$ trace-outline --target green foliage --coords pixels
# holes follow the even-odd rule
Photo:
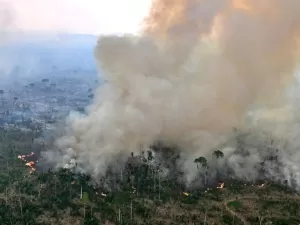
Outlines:
[[[218,159],[219,158],[223,158],[224,157],[224,153],[222,152],[223,151],[217,150],[213,152],[213,155]]]
[[[300,219],[285,219],[281,218],[283,219],[273,219],[271,220],[273,225],[290,225],[295,224],[295,225],[300,223]]]
[[[55,224],[60,224],[56,221],[69,217],[84,225],[104,224],[106,220],[117,224],[119,209],[122,219],[122,225],[149,224],[203,224],[205,211],[208,220],[212,218],[216,224],[239,224],[238,219],[233,220],[233,216],[224,209],[224,202],[236,194],[240,196],[247,191],[249,184],[245,186],[243,181],[230,180],[226,181],[225,189],[220,190],[215,188],[209,190],[205,189],[189,190],[190,196],[181,195],[185,191],[185,186],[178,183],[177,178],[159,177],[160,166],[155,165],[154,155],[150,152],[146,152],[139,166],[129,166],[123,171],[124,178],[121,183],[118,175],[109,174],[114,178],[112,191],[108,192],[101,186],[94,189],[90,177],[83,174],[75,174],[63,168],[54,172],[37,172],[30,175],[23,161],[17,159],[17,154],[25,154],[31,151],[32,145],[32,137],[40,134],[35,133],[24,134],[17,130],[5,132],[0,130],[0,147],[2,151],[0,157],[0,224],[28,224],[32,225],[41,224],[38,219],[51,221]],[[273,224],[294,224],[298,222],[300,206],[297,200],[290,199],[265,199],[266,195],[271,196],[274,191],[286,193],[292,193],[289,189],[280,185],[271,183],[266,188],[258,190],[253,188],[251,194],[261,194],[257,204],[263,210],[275,208],[283,215],[290,218],[286,220],[278,218],[272,220]],[[198,157],[193,161],[200,167],[199,172],[207,171],[209,166],[206,158]],[[228,206],[233,211],[240,211],[245,208],[242,200],[228,202]],[[213,154],[217,160],[225,155],[217,149]],[[249,216],[249,220],[256,224],[258,218]],[[81,200],[80,197],[81,187],[83,191]],[[105,192],[107,196],[102,196],[101,192]],[[131,221],[131,212],[133,217]]]
[[[84,204],[88,204],[90,202],[88,193],[87,192],[83,192],[82,201]]]
[[[193,195],[191,195],[181,198],[181,202],[185,204],[196,204],[198,203],[198,199],[197,197]]]
[[[230,201],[232,202],[229,202],[228,201],[227,206],[236,210],[244,208],[243,207],[243,203],[240,201]]]

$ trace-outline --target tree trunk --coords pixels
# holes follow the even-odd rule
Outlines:
[[[158,175],[159,182],[158,187],[158,191],[159,201],[160,199],[160,175]]]
[[[118,214],[118,222],[121,223],[121,211],[119,207]]]
[[[83,211],[84,215],[84,219],[83,224],[85,224],[85,218],[86,214],[85,207],[85,203],[84,205]]]
[[[262,223],[265,217],[261,216],[259,216],[259,224],[262,225]]]
[[[218,159],[216,156],[216,174],[217,182],[220,182],[220,173],[219,168]]]
[[[132,201],[131,199],[130,210],[130,219],[132,222],[133,218],[133,208]]]
[[[8,204],[8,200],[7,187],[6,186],[5,191],[6,199],[5,197],[6,206]]]
[[[38,196],[38,200],[40,198],[41,188],[41,183],[39,183]]]
[[[23,220],[23,210],[21,198],[19,197],[20,210],[21,214],[22,222]]]
[[[207,169],[204,173],[204,181],[203,181],[205,189],[207,186]]]
[[[156,186],[155,181],[155,174],[153,169],[153,191],[154,193],[156,188],[154,187]]]
[[[57,194],[57,187],[56,180],[56,176],[54,177],[55,181],[55,197]]]

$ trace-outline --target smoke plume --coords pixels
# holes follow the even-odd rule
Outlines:
[[[10,37],[10,33],[13,28],[15,28],[14,20],[14,16],[13,9],[9,3],[4,2],[0,1],[0,46],[6,43]]]
[[[81,170],[97,178],[104,175],[109,164],[114,163],[121,165],[117,160],[130,155],[130,152],[139,152],[159,140],[167,144],[178,146],[181,150],[182,166],[187,175],[187,181],[192,181],[195,168],[193,161],[195,157],[211,155],[212,150],[229,140],[235,135],[232,131],[233,126],[242,129],[250,124],[246,119],[251,109],[280,107],[286,104],[286,90],[293,80],[297,65],[300,29],[300,0],[189,0],[155,0],[142,26],[142,35],[137,38],[129,35],[119,36],[103,36],[99,40],[94,54],[99,67],[105,74],[101,77],[108,81],[97,90],[93,104],[89,107],[87,115],[70,115],[65,133],[56,143],[61,152],[48,151],[45,156],[62,166],[75,157]],[[253,163],[257,161],[259,147],[249,158],[239,158],[231,154],[229,149],[224,150],[233,169],[240,169],[241,161],[246,161],[240,174],[254,179],[255,174],[249,175]]]

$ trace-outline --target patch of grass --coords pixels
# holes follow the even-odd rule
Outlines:
[[[299,220],[291,219],[273,219],[272,222],[272,224],[277,225],[286,225],[299,224]]]
[[[231,208],[235,210],[238,210],[243,208],[243,203],[241,201],[235,200],[237,201],[232,201],[227,203],[227,205],[230,209]]]

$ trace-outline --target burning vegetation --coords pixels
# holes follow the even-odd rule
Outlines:
[[[192,161],[196,170],[195,179],[189,183],[180,181],[179,177],[184,177],[184,172],[183,168],[179,166],[181,161],[180,151],[177,147],[164,145],[162,142],[158,142],[146,151],[142,151],[140,155],[132,153],[128,156],[123,165],[116,167],[113,163],[104,177],[94,178],[92,180],[100,180],[94,185],[103,187],[106,186],[106,190],[112,191],[118,188],[119,184],[127,180],[130,182],[131,186],[130,192],[137,195],[140,191],[138,187],[139,183],[138,178],[139,171],[145,174],[151,174],[155,183],[154,188],[157,192],[162,182],[170,181],[175,182],[185,191],[180,192],[185,196],[189,196],[191,191],[196,188],[203,188],[204,191],[209,192],[215,189],[224,189],[226,182],[226,187],[231,185],[234,180],[240,180],[246,186],[251,186],[259,188],[264,188],[267,181],[275,182],[274,176],[270,176],[269,172],[279,171],[281,163],[280,153],[275,145],[275,141],[271,141],[274,146],[269,148],[269,153],[274,157],[260,157],[255,167],[260,166],[258,175],[253,180],[240,178],[237,176],[244,172],[242,170],[237,174],[231,162],[231,157],[243,157],[245,160],[250,153],[248,149],[247,134],[238,131],[236,135],[235,150],[230,152],[224,146],[222,150],[217,150],[213,151],[210,157],[206,157],[202,156],[198,157]],[[81,169],[81,163],[76,161],[75,159],[71,159],[69,164],[64,164],[64,169],[73,173],[78,173]],[[272,163],[272,170],[266,166]],[[78,182],[70,181],[73,185]],[[253,142],[250,147],[253,148]],[[261,180],[257,183],[255,180]]]
[[[223,189],[225,185],[225,183],[219,183],[217,187],[217,189]]]
[[[183,195],[187,196],[191,195],[187,192],[183,192]]]
[[[107,220],[120,224],[161,224],[167,221],[177,224],[187,224],[203,222],[203,224],[230,224],[237,219],[246,224],[244,218],[223,206],[228,204],[230,194],[247,194],[257,201],[267,200],[259,197],[269,186],[264,183],[252,184],[257,180],[280,183],[284,181],[286,185],[280,189],[288,197],[289,206],[295,196],[289,193],[288,185],[296,190],[300,187],[298,147],[294,139],[281,130],[273,137],[273,125],[255,126],[250,121],[251,129],[232,131],[232,127],[246,128],[248,124],[243,122],[252,106],[281,105],[280,100],[294,72],[296,52],[299,48],[300,24],[299,1],[209,0],[205,1],[167,0],[154,0],[141,37],[133,41],[126,37],[101,37],[95,51],[96,60],[104,70],[106,82],[101,90],[95,92],[93,104],[85,116],[69,118],[66,132],[56,141],[58,154],[49,149],[49,162],[54,161],[54,167],[63,167],[55,172],[43,173],[36,171],[37,160],[34,153],[17,156],[30,170],[30,179],[21,180],[18,171],[11,176],[2,176],[3,183],[2,188],[0,224],[36,224],[36,214],[44,222],[50,222],[48,213],[54,217],[73,215],[79,216],[79,224],[102,224]],[[299,203],[292,202],[295,207],[281,207],[287,210],[280,216],[295,219],[292,223],[275,223],[280,224],[299,224]],[[258,216],[275,221],[281,212],[277,211]],[[263,223],[251,215],[245,214],[250,224]],[[235,201],[232,206],[244,214],[241,202]],[[151,144],[158,139],[162,139],[164,144]],[[264,210],[265,202],[261,202],[260,214]],[[281,144],[284,138],[290,139],[287,144]],[[75,224],[75,222],[64,222],[60,224]],[[56,217],[52,224],[59,224]],[[48,83],[49,79],[43,79],[42,83]],[[206,49],[207,38],[211,41]],[[298,134],[298,127],[292,136]],[[276,196],[280,203],[283,198]],[[194,203],[193,207],[185,206]],[[208,54],[203,53],[209,48]],[[254,207],[255,212],[260,207]]]
[[[23,155],[18,155],[18,159],[19,159],[25,162],[25,166],[29,168],[30,168],[30,174],[31,174],[36,171],[36,163],[38,163],[38,159],[37,161],[36,156],[34,152],[29,153],[31,154]]]
[[[261,188],[265,187],[265,183],[260,184],[256,185],[259,187],[257,188]]]
[[[17,177],[13,176],[9,178],[11,183],[7,187],[7,202],[1,206],[7,209],[17,200],[21,202],[23,208],[30,206],[26,213],[37,214],[39,219],[44,216],[46,221],[50,220],[44,212],[56,212],[57,208],[53,204],[57,205],[63,210],[69,207],[74,214],[76,210],[87,225],[91,218],[99,224],[103,223],[99,218],[97,213],[101,212],[102,218],[116,224],[120,220],[125,224],[147,224],[159,225],[158,220],[167,219],[175,224],[187,224],[191,222],[195,223],[206,220],[206,224],[226,224],[228,216],[232,222],[232,217],[230,213],[224,206],[229,201],[241,196],[246,196],[245,203],[253,200],[253,209],[247,209],[247,212],[239,212],[251,223],[251,214],[259,205],[255,200],[263,202],[264,198],[258,198],[256,194],[272,193],[273,183],[265,185],[268,179],[262,179],[253,184],[244,180],[232,179],[228,176],[228,167],[226,160],[229,153],[220,149],[218,153],[211,154],[211,156],[200,156],[194,163],[191,159],[191,165],[195,168],[198,183],[193,183],[188,187],[177,178],[182,178],[183,171],[179,165],[180,159],[179,151],[175,148],[161,144],[157,144],[141,154],[130,154],[124,166],[116,167],[112,166],[104,178],[99,179],[99,183],[94,183],[95,178],[86,175],[77,170],[80,165],[77,160],[71,160],[70,165],[56,171],[44,172],[40,169],[28,176],[21,175]],[[11,168],[15,170],[25,170],[40,167],[41,160],[37,163],[37,154],[30,153],[14,157],[16,161],[20,160],[24,166]],[[12,199],[11,193],[20,193],[24,197],[27,192],[26,198]],[[0,220],[4,224],[12,218],[5,214]],[[274,199],[282,198],[283,203],[288,198],[291,202],[294,196],[286,197],[275,196]],[[24,217],[24,221],[33,225],[35,217],[30,218]],[[272,162],[273,166],[281,159],[278,151],[278,158]],[[290,215],[299,215],[292,211],[288,211],[281,210]],[[277,212],[274,221],[281,216],[281,212]],[[200,207],[197,211],[192,211],[190,207]],[[21,222],[21,210],[17,210],[19,217]],[[265,166],[270,158],[265,156]],[[220,210],[223,210],[224,217],[220,217]],[[246,148],[238,153],[245,154]],[[243,203],[244,199],[238,199],[237,202]],[[20,207],[19,203],[10,207]],[[12,224],[22,224],[15,222],[13,217]],[[36,206],[39,211],[33,212]],[[268,210],[270,214],[272,210],[270,206]],[[171,214],[167,214],[169,210],[173,210]],[[270,215],[267,220],[273,219]],[[267,189],[268,193],[261,189]],[[239,218],[235,218],[237,223]],[[14,210],[5,210],[9,212]]]

